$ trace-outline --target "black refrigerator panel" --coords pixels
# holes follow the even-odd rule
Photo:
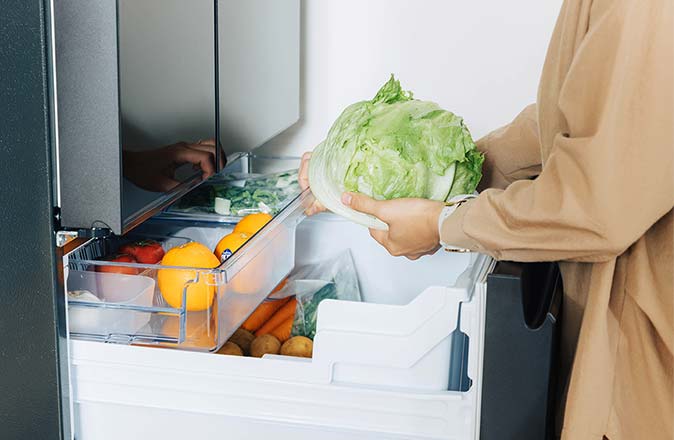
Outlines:
[[[561,277],[557,263],[526,263],[499,262],[486,281],[488,291],[486,309],[480,435],[480,440],[545,440],[554,438],[558,339],[562,297]]]
[[[2,306],[0,329],[4,337],[0,351],[0,440],[62,440],[71,438],[68,365],[64,299],[58,284],[62,281],[54,238],[54,207],[52,157],[54,140],[50,52],[49,48],[50,32],[47,2],[32,0],[0,0],[0,189],[0,276],[0,299]]]

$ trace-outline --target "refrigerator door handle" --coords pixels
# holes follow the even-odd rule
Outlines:
[[[535,330],[542,326],[549,314],[556,317],[560,313],[561,299],[561,276],[558,264],[546,262],[544,263],[536,263],[520,264],[521,269],[521,298],[525,323],[530,329]]]

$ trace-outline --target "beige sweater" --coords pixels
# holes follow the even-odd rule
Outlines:
[[[442,240],[446,243],[470,248],[503,260],[526,261],[560,261],[565,290],[562,353],[566,399],[561,437],[566,440],[600,440],[604,435],[611,440],[670,440],[674,438],[674,397],[673,366],[674,338],[673,246],[674,168],[674,0],[566,0],[560,13],[541,78],[537,105],[528,108],[510,125],[487,136],[477,144],[486,153],[484,190],[478,198],[462,206],[442,224]]]

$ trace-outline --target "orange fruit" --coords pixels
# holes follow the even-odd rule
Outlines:
[[[255,214],[250,214],[242,218],[234,228],[234,232],[245,233],[251,236],[263,228],[268,222],[272,220],[272,216],[266,213],[253,213]]]
[[[240,232],[232,232],[221,239],[218,243],[215,249],[214,253],[217,258],[222,262],[223,262],[244,244],[250,237],[248,234]]]
[[[159,269],[157,275],[157,283],[163,297],[170,306],[176,308],[181,308],[182,304],[183,290],[187,287],[187,311],[202,311],[208,309],[213,301],[215,290],[213,275],[206,271],[171,269]],[[161,264],[167,266],[181,266],[207,269],[214,268],[220,265],[219,259],[205,246],[196,242],[191,242],[175,247],[169,250],[162,259]],[[190,282],[198,277],[196,284]]]

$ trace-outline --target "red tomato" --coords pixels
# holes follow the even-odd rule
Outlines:
[[[158,264],[162,259],[165,253],[160,243],[153,240],[142,240],[122,246],[119,251],[121,253],[128,254],[134,257],[139,263],[146,264]]]
[[[96,266],[96,271],[100,272],[111,273],[115,273],[135,275],[139,273],[139,269],[130,267],[118,266],[109,266]],[[119,254],[113,257],[109,257],[104,259],[106,261],[116,262],[131,263],[135,263],[139,262],[132,256],[127,254]]]

